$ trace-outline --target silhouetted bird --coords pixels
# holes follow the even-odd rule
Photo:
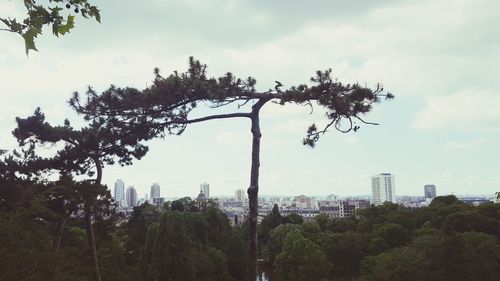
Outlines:
[[[283,84],[281,82],[277,81],[275,81],[276,85],[275,88],[276,92],[281,93],[281,90],[279,88],[283,86]]]

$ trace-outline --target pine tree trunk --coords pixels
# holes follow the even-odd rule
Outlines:
[[[102,281],[101,276],[98,260],[97,253],[95,238],[94,231],[92,223],[92,217],[91,210],[90,206],[86,205],[85,208],[85,222],[88,241],[90,247],[92,252],[92,258],[97,281]]]
[[[252,107],[251,120],[252,124],[251,128],[252,138],[251,166],[250,185],[247,191],[249,199],[249,213],[248,217],[249,225],[248,257],[247,266],[247,281],[255,281],[257,277],[257,269],[258,247],[257,231],[258,209],[259,174],[260,160],[260,144],[261,134],[259,116],[260,108],[270,99],[261,99]]]
[[[97,281],[102,281],[98,260],[96,244],[94,231],[92,223],[92,207],[89,203],[85,203],[85,221],[88,241],[92,252],[92,257],[96,278]],[[97,172],[97,176],[95,182],[96,185],[100,185],[102,180],[102,166],[99,158],[95,157],[94,160],[96,167]],[[94,202],[94,200],[90,200],[90,202]]]
[[[62,238],[64,231],[65,224],[68,218],[68,215],[64,215],[64,216],[59,223],[55,238],[54,237],[53,248],[54,252],[57,253],[59,252],[62,239]]]

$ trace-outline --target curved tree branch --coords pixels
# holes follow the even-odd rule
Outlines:
[[[237,117],[244,117],[251,118],[251,114],[249,113],[229,113],[231,114],[226,114],[212,115],[204,117],[188,120],[171,121],[167,121],[166,123],[171,124],[189,124],[201,122],[209,120],[220,119],[232,118]]]

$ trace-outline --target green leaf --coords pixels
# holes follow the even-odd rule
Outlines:
[[[56,7],[50,8],[49,6],[49,10],[53,13],[51,14],[59,14],[59,12],[63,10],[61,7]]]
[[[15,20],[11,20],[10,25],[11,30],[17,33],[18,33],[22,32],[23,26],[23,25],[19,23],[14,19]]]
[[[95,6],[91,6],[90,8],[89,15],[93,17],[100,23],[101,23],[100,10]]]
[[[16,19],[12,19],[14,20],[0,18],[0,22],[1,20],[8,28],[9,26],[10,31],[21,34],[23,29],[23,25],[17,22]]]
[[[64,35],[69,32],[70,32],[71,29],[74,28],[74,16],[70,15],[69,15],[67,19],[66,24],[58,26],[58,28],[57,30],[59,34]]]
[[[58,36],[59,34],[59,29],[60,25],[57,23],[53,23],[52,28],[53,33],[56,37],[60,37]]]
[[[34,5],[34,1],[32,0],[24,0],[24,4],[27,9],[28,9]]]
[[[31,30],[29,30],[24,34],[22,36],[25,41],[25,50],[27,55],[29,54],[29,50],[33,50],[38,51],[36,48],[34,41],[35,38],[37,34]]]

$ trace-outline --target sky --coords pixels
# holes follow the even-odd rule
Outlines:
[[[69,109],[66,102],[74,91],[84,92],[89,85],[101,92],[111,85],[145,88],[152,83],[154,67],[159,67],[163,74],[186,70],[188,57],[193,56],[208,65],[208,74],[215,77],[230,71],[240,77],[255,76],[258,89],[264,91],[274,86],[274,81],[279,79],[286,87],[307,82],[316,70],[333,69],[333,76],[346,83],[361,83],[373,88],[379,82],[397,98],[377,105],[366,117],[380,126],[363,126],[358,132],[346,134],[331,131],[322,137],[314,149],[302,146],[301,142],[309,123],[325,123],[324,112],[318,107],[313,115],[306,106],[266,104],[261,113],[262,134],[260,195],[352,195],[371,194],[370,177],[386,171],[395,175],[396,195],[423,195],[424,184],[436,184],[438,194],[492,194],[500,189],[500,78],[500,2],[492,0],[346,1],[320,1],[152,0],[146,1],[108,0],[92,2],[101,9],[102,23],[77,18],[75,30],[60,38],[52,37],[49,30],[37,40],[38,51],[25,56],[23,38],[7,32],[0,32],[0,147],[13,150],[17,144],[11,133],[15,126],[15,116],[27,117],[39,106],[50,122],[61,124],[66,117],[74,124],[82,124],[82,118]],[[212,121],[189,126],[184,134],[149,141],[149,154],[129,167],[105,166],[103,182],[111,188],[116,179],[123,179],[126,186],[135,186],[141,198],[155,181],[161,185],[161,195],[167,197],[196,196],[201,183],[208,182],[213,195],[234,195],[235,190],[249,186],[251,137],[248,119]],[[0,17],[23,15],[22,1],[1,0]],[[215,113],[212,109],[202,109],[197,114]]]

